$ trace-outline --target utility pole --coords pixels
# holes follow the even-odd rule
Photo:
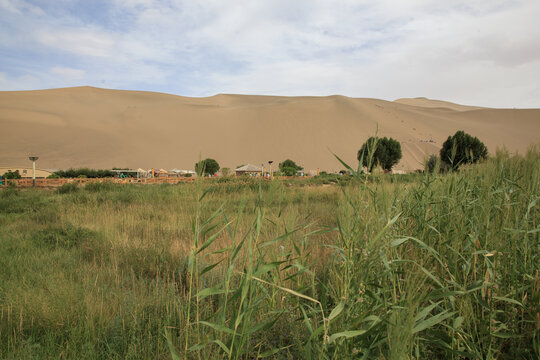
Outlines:
[[[35,187],[35,177],[36,179],[35,172],[36,168],[35,163],[39,158],[35,156],[31,156],[30,155],[29,160],[33,162],[33,176],[32,174],[33,182],[33,187]]]
[[[273,179],[273,174],[272,165],[273,161],[272,160],[268,161],[268,162],[270,166],[270,179]]]

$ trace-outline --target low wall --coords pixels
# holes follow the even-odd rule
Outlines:
[[[126,178],[122,179],[116,178],[70,178],[48,179],[35,179],[36,187],[48,188],[51,187],[58,187],[65,184],[74,183],[79,184],[84,186],[89,183],[106,182],[110,182],[118,184],[127,184],[131,183],[142,184],[161,184],[163,183],[176,184],[180,182],[193,182],[195,178],[175,177],[169,178],[144,178],[140,179],[134,178]],[[9,184],[13,184],[17,187],[33,187],[33,179],[1,179],[2,185],[1,183],[0,188],[9,186]]]
[[[181,182],[188,183],[195,181],[195,177],[178,177],[158,178],[126,178],[122,179],[118,178],[70,178],[48,179],[35,179],[36,187],[45,188],[53,188],[61,186],[65,184],[76,183],[83,186],[89,183],[104,182],[111,182],[117,184],[162,184],[166,183],[171,184],[176,184]],[[20,188],[28,187],[32,187],[32,179],[28,179],[1,179],[0,188],[6,187],[11,183]],[[273,178],[277,180],[300,179],[307,179],[311,178],[310,176],[298,177],[276,176]],[[255,179],[267,180],[271,180],[267,177],[258,177]],[[200,179],[212,180],[217,178],[207,178],[204,177]],[[238,177],[240,180],[242,177]]]

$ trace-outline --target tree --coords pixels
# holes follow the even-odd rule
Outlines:
[[[453,136],[449,136],[447,140],[443,144],[440,154],[441,161],[449,165],[453,170],[457,170],[461,164],[474,163],[487,158],[488,152],[487,147],[476,137],[474,137],[461,130],[456,132]]]
[[[292,176],[296,175],[297,171],[303,170],[303,167],[297,165],[293,160],[288,159],[279,164],[279,168],[281,173],[286,176]]]
[[[21,179],[21,176],[18,170],[17,170],[13,172],[9,171],[3,174],[2,177],[5,179]]]
[[[399,162],[402,156],[401,146],[399,142],[392,138],[386,138],[370,137],[362,146],[357,155],[358,160],[362,161],[362,165],[367,167],[371,172],[378,163],[384,170],[391,171],[392,167]]]
[[[209,158],[202,160],[195,164],[195,170],[198,175],[198,176],[205,175],[214,175],[220,169],[220,165],[218,164],[216,160]]]

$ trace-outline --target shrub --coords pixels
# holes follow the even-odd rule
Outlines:
[[[447,140],[443,143],[443,147],[440,151],[440,157],[442,161],[450,166],[453,170],[457,170],[461,164],[474,163],[487,158],[488,152],[487,148],[479,139],[468,134],[463,131],[457,131],[453,136],[449,136]]]
[[[424,171],[428,173],[433,173],[435,170],[440,168],[440,161],[439,156],[432,154],[427,160],[424,167]]]
[[[432,154],[426,161],[424,167],[424,171],[428,173],[435,173],[433,172],[441,173],[445,173],[449,170],[449,166],[445,163],[440,160],[439,156]]]

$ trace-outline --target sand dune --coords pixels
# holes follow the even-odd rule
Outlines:
[[[333,156],[332,151],[351,164],[356,162],[356,153],[364,141],[378,129],[379,135],[394,137],[402,143],[403,157],[396,169],[410,170],[421,167],[425,154],[437,153],[446,137],[461,129],[479,137],[492,153],[499,147],[505,146],[511,151],[523,152],[532,144],[540,143],[540,109],[494,109],[460,105],[422,98],[389,101],[339,96],[317,97],[299,97],[228,95],[222,94],[205,98],[191,98],[159,93],[111,90],[85,87],[33,91],[0,92],[0,165],[26,165],[28,153],[40,156],[39,167],[55,169],[84,166],[106,168],[116,166],[127,167],[192,169],[199,156],[215,158],[223,168],[249,163],[260,165],[272,159],[276,163],[290,157],[307,169],[338,170],[342,167]]]
[[[485,108],[473,106],[463,105],[453,103],[445,101],[429,99],[423,97],[417,98],[403,98],[395,100],[394,102],[407,105],[425,108],[435,108],[448,109],[456,111],[467,111],[472,110],[485,109]]]

